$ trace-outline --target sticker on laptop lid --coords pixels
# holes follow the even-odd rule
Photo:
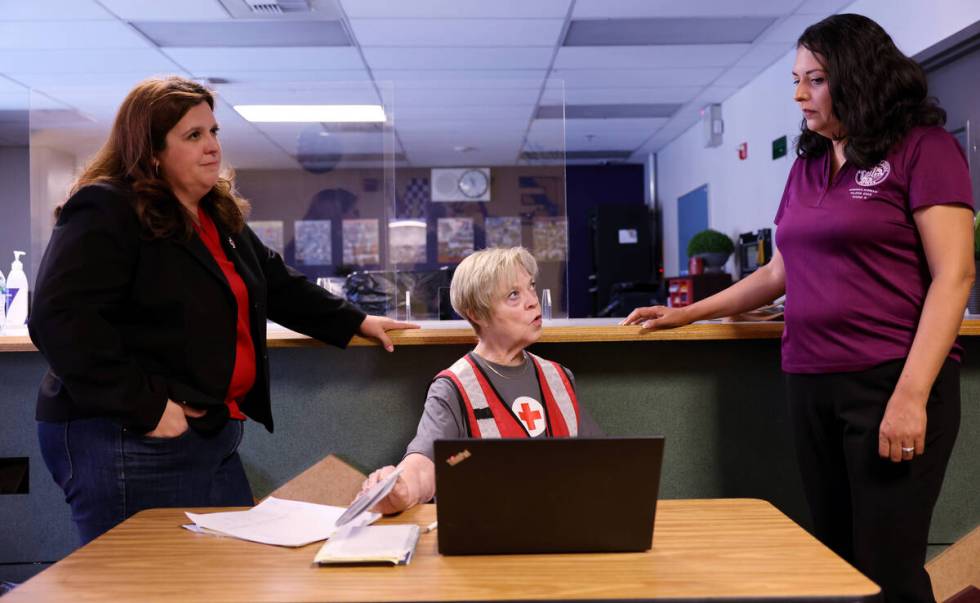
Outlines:
[[[447,465],[454,466],[462,462],[467,459],[472,455],[469,450],[465,449],[460,452],[449,457],[446,461]]]

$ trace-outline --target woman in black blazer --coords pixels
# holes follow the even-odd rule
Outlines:
[[[415,326],[366,314],[309,282],[264,245],[245,224],[248,202],[237,196],[232,181],[219,175],[221,155],[211,93],[195,82],[173,77],[143,81],[124,99],[107,142],[75,183],[74,193],[62,208],[40,268],[29,329],[33,341],[51,365],[40,386],[37,409],[42,454],[54,478],[64,491],[84,544],[137,511],[150,507],[251,505],[253,498],[237,452],[246,416],[273,430],[266,342],[266,319],[343,348],[355,333],[378,339],[390,352],[393,348],[385,331]]]

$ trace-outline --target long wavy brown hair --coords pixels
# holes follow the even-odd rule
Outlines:
[[[72,194],[90,184],[109,184],[131,191],[130,200],[147,237],[152,239],[179,236],[190,238],[194,231],[193,219],[174,195],[170,186],[157,172],[154,156],[165,149],[167,134],[190,109],[205,101],[213,111],[215,99],[210,91],[196,82],[175,76],[144,80],[135,86],[122,102],[107,140],[72,186]],[[242,231],[250,207],[247,201],[239,196],[234,186],[233,173],[222,175],[201,201],[202,206],[222,228],[235,233]]]

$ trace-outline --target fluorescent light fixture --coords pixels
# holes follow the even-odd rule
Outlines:
[[[357,122],[362,123],[366,122],[377,123],[386,121],[386,117],[382,106],[378,105],[235,105],[234,108],[242,117],[251,122],[285,122],[298,123],[305,122],[348,123]]]
[[[389,228],[413,227],[416,228],[426,228],[426,222],[422,221],[414,220],[402,220],[398,221],[393,221],[389,223]]]

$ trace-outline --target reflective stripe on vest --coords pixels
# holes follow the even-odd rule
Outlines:
[[[476,374],[476,370],[467,355],[455,362],[448,370],[468,407],[474,411],[478,433],[473,433],[474,436],[484,438],[501,438],[500,432],[491,411],[483,388],[480,384]]]
[[[547,387],[550,391],[566,425],[569,437],[576,437],[578,432],[577,407],[577,402],[574,398],[574,394],[561,366],[553,362],[528,353],[531,358],[535,360],[545,378]]]

